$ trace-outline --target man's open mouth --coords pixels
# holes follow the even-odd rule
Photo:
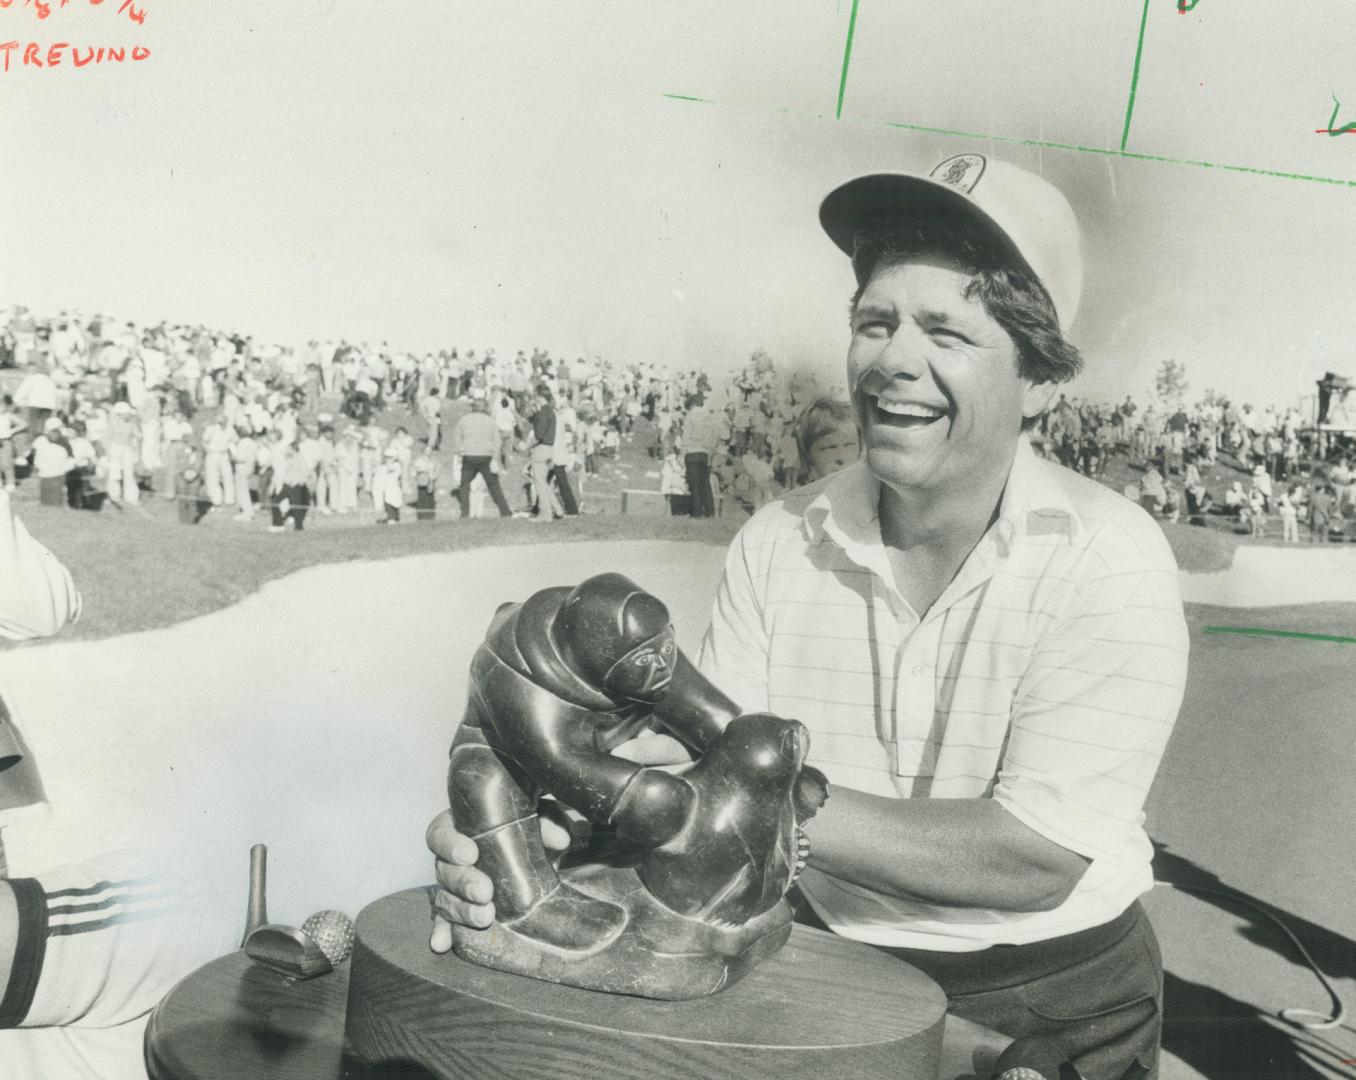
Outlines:
[[[905,430],[923,428],[947,416],[949,411],[946,407],[921,402],[899,401],[877,397],[871,399],[873,422],[880,425]]]

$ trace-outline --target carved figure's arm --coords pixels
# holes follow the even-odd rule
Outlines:
[[[483,716],[489,718],[487,734],[492,745],[516,761],[538,787],[596,823],[612,824],[635,840],[651,844],[663,843],[685,824],[695,798],[687,781],[657,770],[648,769],[600,750],[595,746],[596,715],[538,686],[486,653],[479,654],[472,666]]]
[[[711,743],[742,710],[692,664],[682,651],[678,649],[673,678],[664,696],[655,708],[654,717],[668,731],[698,753],[703,753]]]

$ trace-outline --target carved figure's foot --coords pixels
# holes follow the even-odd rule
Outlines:
[[[606,946],[620,934],[626,923],[626,912],[619,906],[587,895],[567,883],[563,882],[525,914],[503,924],[522,936],[565,950],[588,952]]]

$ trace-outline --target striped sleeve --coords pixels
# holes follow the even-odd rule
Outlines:
[[[1041,640],[1016,693],[1009,736],[993,797],[1025,824],[1052,841],[1089,858],[1116,858],[1143,821],[1143,806],[1173,728],[1184,692],[1188,644],[1175,567],[1165,543],[1148,558],[1138,557],[1138,568],[1123,570],[1128,560],[1116,559],[1087,581],[1066,613]]]
[[[209,956],[193,940],[192,920],[186,918],[183,894],[174,878],[154,873],[139,873],[136,864],[113,855],[89,863],[61,868],[37,877],[9,881],[18,913],[17,932],[9,974],[0,1003],[0,1028],[78,1025],[103,1028],[132,1020],[151,1009],[177,980]]]

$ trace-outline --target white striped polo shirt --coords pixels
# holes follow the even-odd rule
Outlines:
[[[1039,457],[1022,436],[994,524],[968,557],[955,578],[921,620],[900,594],[878,523],[879,484],[863,462],[769,504],[746,524],[731,546],[698,666],[747,711],[766,710],[803,721],[811,732],[810,759],[834,784],[896,798],[993,798],[1033,830],[1092,861],[1067,901],[1052,911],[1029,913],[939,906],[887,896],[810,869],[801,888],[826,924],[843,935],[874,944],[953,951],[1045,939],[1107,922],[1151,886],[1151,846],[1143,827],[1143,805],[1177,716],[1186,677],[1187,637],[1174,558],[1156,522],[1123,496]]]

